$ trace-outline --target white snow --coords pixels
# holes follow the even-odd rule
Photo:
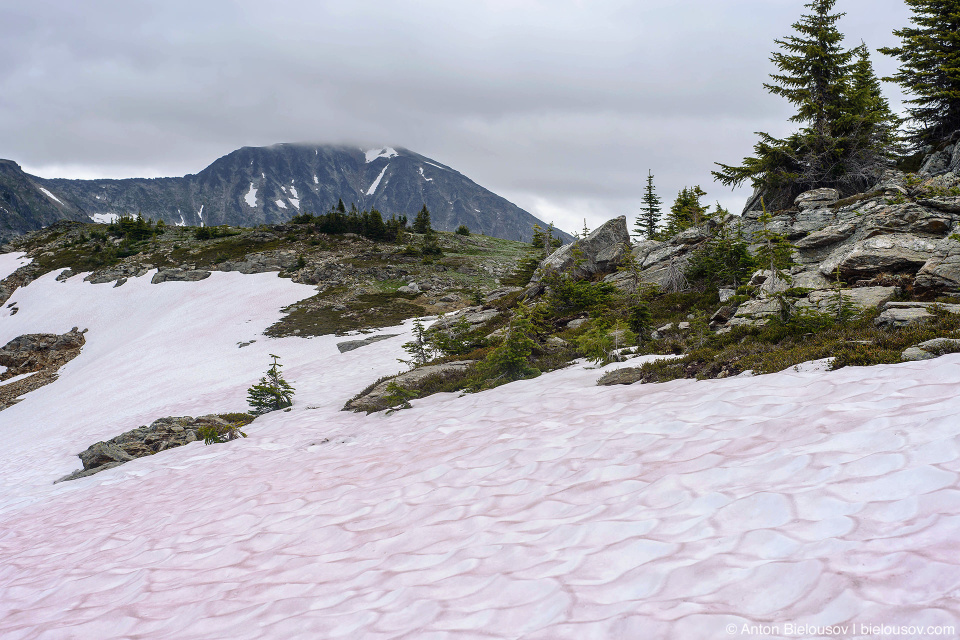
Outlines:
[[[292,185],[289,188],[289,189],[294,199],[295,198],[299,198],[299,195],[296,188]]]
[[[32,258],[27,258],[25,252],[0,253],[0,280],[4,279],[21,267],[32,262]]]
[[[185,219],[183,215],[178,208],[178,213],[180,216],[180,222],[175,224],[175,226],[186,226]]]
[[[200,227],[204,226],[203,215],[203,211],[204,205],[200,205],[202,206],[198,212],[198,216],[200,220]]]
[[[297,198],[292,197],[288,198],[289,202],[296,208],[299,210],[300,206],[300,199],[298,198]]]
[[[152,272],[117,288],[47,275],[15,293],[21,312],[0,319],[0,344],[25,333],[88,328],[85,347],[56,380],[0,414],[0,638],[515,638],[546,639],[788,637],[738,633],[743,625],[960,625],[958,536],[960,523],[960,354],[919,363],[825,371],[812,366],[765,376],[610,387],[594,386],[603,371],[580,365],[476,394],[439,394],[389,416],[342,413],[342,403],[371,382],[398,369],[411,324],[382,331],[402,335],[340,355],[335,337],[268,339],[261,332],[281,315],[278,309],[315,294],[314,288],[269,274],[214,273],[204,281],[149,284]],[[73,482],[51,485],[52,480],[80,467],[77,451],[162,416],[242,410],[247,388],[265,371],[271,352],[281,356],[285,375],[297,389],[293,410],[264,416],[245,429],[250,438],[216,446],[192,443]],[[0,274],[23,256],[0,254]]]
[[[110,213],[97,213],[95,214],[91,214],[90,218],[91,217],[95,223],[106,224],[112,223],[119,219],[120,214]]]
[[[253,182],[251,182],[249,188],[248,192],[244,195],[244,199],[249,207],[253,208],[257,207],[256,196],[258,189],[255,188]]]
[[[432,178],[428,178],[425,176],[423,167],[419,167],[419,172],[422,178],[426,181],[433,181],[433,179]]]
[[[275,202],[276,206],[280,207],[278,208],[286,209],[287,207],[286,203],[282,200],[278,198]]]
[[[390,159],[399,155],[397,151],[390,147],[382,147],[377,149],[366,150],[365,155],[366,163],[370,163],[379,158],[383,158]]]
[[[318,176],[315,175],[313,178],[315,184],[319,184],[319,181]]]
[[[389,163],[383,169],[379,175],[370,186],[365,195],[369,196],[374,194],[386,172],[389,166]]]
[[[29,373],[21,374],[10,378],[6,380],[0,381],[0,387],[10,384],[29,377],[36,374],[38,372],[31,372]]]
[[[43,187],[38,187],[42,192],[51,199],[62,205],[65,204],[61,200],[48,190]]]
[[[425,163],[437,168],[447,171],[449,170],[449,169],[433,162],[425,161]]]

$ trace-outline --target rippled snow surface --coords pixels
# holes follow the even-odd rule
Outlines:
[[[86,347],[56,381],[0,414],[0,638],[509,638],[564,639],[724,638],[731,623],[954,625],[960,629],[960,489],[960,356],[887,367],[789,371],[763,377],[608,388],[593,386],[601,372],[581,365],[476,395],[445,394],[414,402],[413,410],[367,417],[338,411],[347,399],[381,375],[397,371],[405,335],[340,355],[334,337],[270,340],[260,333],[280,316],[278,309],[314,292],[272,274],[215,273],[201,282],[149,285],[150,274],[117,288],[46,276],[15,295],[20,313],[0,312],[0,341],[28,332],[89,328]],[[50,483],[80,466],[75,454],[90,444],[163,416],[245,409],[245,390],[266,368],[269,353],[278,353],[297,392],[294,410],[263,416],[248,428],[249,439],[215,446],[194,443],[67,484]]]

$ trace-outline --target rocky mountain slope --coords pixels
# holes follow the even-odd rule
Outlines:
[[[6,241],[14,237],[43,227],[60,220],[89,221],[89,217],[72,201],[59,198],[46,188],[43,180],[24,173],[19,165],[9,160],[0,160],[0,242]]]
[[[325,213],[341,199],[348,205],[355,204],[362,210],[376,208],[386,217],[406,215],[410,220],[425,203],[430,211],[435,229],[453,232],[461,223],[475,232],[512,240],[530,240],[534,223],[545,227],[544,222],[443,164],[403,148],[362,149],[346,146],[294,144],[280,144],[267,147],[245,147],[220,158],[198,173],[180,177],[148,179],[96,180],[48,179],[26,176],[27,181],[52,194],[43,203],[49,209],[56,198],[66,210],[61,218],[76,219],[79,211],[101,221],[112,215],[141,213],[146,217],[175,225],[210,226],[219,225],[252,226],[285,222],[300,213]],[[30,213],[44,225],[56,219],[23,205],[19,208]],[[36,198],[25,201],[33,207],[38,206]]]

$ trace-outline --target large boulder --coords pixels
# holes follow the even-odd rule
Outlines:
[[[917,273],[915,281],[916,286],[925,289],[937,289],[960,290],[960,243],[950,240],[945,240],[941,243],[941,252],[929,259]]]
[[[161,269],[152,277],[151,284],[157,284],[170,281],[176,281],[193,282],[203,280],[211,275],[211,271],[173,268],[174,269]]]
[[[794,243],[797,248],[803,250],[823,247],[839,243],[853,235],[856,230],[856,224],[850,222],[841,224],[828,226],[807,236],[804,238]]]
[[[842,289],[840,293],[845,302],[858,309],[867,309],[878,308],[891,300],[898,292],[898,287],[860,287],[851,289]],[[798,307],[812,308],[823,313],[830,310],[831,306],[836,304],[836,291],[826,290],[811,291],[807,298],[798,302]]]
[[[219,264],[216,269],[227,272],[236,271],[245,274],[253,274],[289,270],[295,268],[300,260],[296,252],[290,251],[275,251],[269,252],[249,254],[241,260],[235,261],[226,261]],[[331,278],[318,276],[317,281]]]
[[[839,191],[831,188],[819,188],[802,193],[795,198],[794,204],[802,210],[825,207],[835,203],[839,200]]]
[[[867,277],[886,272],[901,272],[916,273],[932,257],[938,252],[935,241],[910,234],[890,234],[872,237],[838,249],[820,264],[819,271],[826,276],[833,274],[838,266],[842,275],[846,278],[855,277]]]
[[[625,215],[605,222],[585,238],[559,248],[541,263],[542,272],[553,270],[570,272],[576,277],[584,277],[598,273],[610,273],[621,263],[626,251],[630,250],[630,237]],[[541,276],[535,275],[532,281],[537,283]]]
[[[960,314],[960,304],[942,304],[918,302],[887,302],[883,307],[883,311],[875,321],[875,325],[889,328],[906,326],[926,322],[935,317],[934,310],[956,314]]]
[[[416,389],[423,381],[430,377],[453,373],[459,373],[465,371],[476,362],[468,359],[468,361],[457,361],[434,365],[423,366],[382,381],[377,384],[371,389],[359,397],[351,400],[345,405],[344,410],[373,412],[389,408],[390,404],[388,398],[390,385],[394,384],[406,390]]]

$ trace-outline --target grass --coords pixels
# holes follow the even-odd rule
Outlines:
[[[757,374],[778,372],[800,363],[832,357],[832,370],[850,366],[866,366],[901,362],[901,353],[907,348],[933,338],[960,336],[960,316],[943,312],[935,313],[935,318],[927,323],[892,329],[878,328],[873,322],[879,312],[873,311],[851,322],[818,328],[774,322],[759,328],[738,328],[726,334],[710,336],[702,346],[694,348],[678,359],[647,363],[636,369],[636,379],[645,382],[663,382],[680,378],[706,379],[734,375],[750,370]],[[651,343],[640,352],[652,353],[663,351],[662,344]]]

